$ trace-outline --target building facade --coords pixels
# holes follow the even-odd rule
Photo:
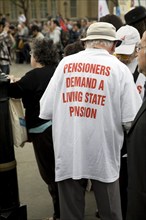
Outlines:
[[[27,17],[29,22],[33,21],[34,20],[43,21],[47,20],[49,16],[55,17],[59,14],[61,14],[63,18],[70,18],[75,19],[82,18],[86,17],[90,19],[97,19],[98,15],[98,2],[102,3],[102,0],[4,0],[0,0],[0,17],[1,17],[5,16],[7,20],[11,21],[12,22],[17,22],[18,16],[20,12],[24,12],[24,7],[19,7],[18,4],[22,6],[23,2],[25,5],[26,13],[25,13]],[[146,0],[103,0],[107,2],[109,10],[110,13],[114,13],[114,10],[115,6],[120,5],[122,14],[123,13],[124,15],[126,11],[126,9],[129,10],[131,4],[131,7],[133,3],[133,6],[142,5],[146,7]],[[126,5],[129,4],[129,6]]]
[[[27,0],[24,2],[28,2],[27,9],[26,7],[27,13],[27,17],[29,21],[37,19],[37,20],[41,21],[45,20],[50,16],[56,17],[59,13],[60,14],[65,18],[80,18],[84,17],[93,18],[97,18],[98,14],[98,0]],[[20,12],[24,12],[23,8],[19,7],[18,6],[17,4],[21,5],[21,0],[14,0],[16,1],[8,0],[0,0],[0,15],[5,17],[12,22],[17,22],[17,19]]]

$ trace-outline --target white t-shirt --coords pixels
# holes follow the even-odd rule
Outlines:
[[[43,39],[44,37],[44,35],[40,32],[38,32],[35,38],[36,39]]]
[[[52,39],[54,44],[56,44],[60,42],[61,32],[61,28],[60,27],[56,27],[51,33],[50,31],[50,39]]]
[[[136,81],[136,86],[141,97],[143,100],[144,94],[144,85],[146,80],[146,76],[145,78],[144,74],[140,73],[139,74]],[[132,74],[134,74],[136,68],[138,64],[137,62],[137,58],[135,58],[131,63],[127,65]]]
[[[132,75],[127,67],[123,64],[115,57],[104,50],[100,49],[87,49],[85,50],[73,55],[68,56],[62,59],[55,72],[40,102],[40,118],[47,119],[52,119],[53,123],[53,136],[55,155],[56,177],[56,181],[60,181],[68,178],[77,179],[85,178],[98,180],[104,182],[112,182],[119,178],[120,160],[120,151],[123,144],[123,134],[122,123],[132,121],[140,107],[142,102],[134,83]]]
[[[24,14],[20,14],[18,17],[18,21],[19,23],[23,23],[26,22],[26,18]]]

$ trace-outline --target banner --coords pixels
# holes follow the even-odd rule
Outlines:
[[[98,20],[103,16],[107,15],[108,13],[109,15],[109,11],[108,6],[106,0],[98,0]]]

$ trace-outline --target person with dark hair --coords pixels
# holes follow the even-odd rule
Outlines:
[[[75,42],[67,45],[64,49],[64,56],[66,56],[76,53],[85,49],[82,42],[79,40]]]
[[[58,52],[60,56],[60,60],[62,58],[63,46],[61,42],[61,28],[58,20],[53,18],[52,18],[50,22],[50,26],[49,39],[52,39],[54,44],[57,46]]]
[[[119,16],[112,14],[108,14],[106,15],[101,17],[99,21],[100,22],[106,22],[110,23],[114,25],[116,29],[116,31],[121,27],[124,25],[122,20]]]
[[[38,39],[39,38],[40,39],[44,38],[44,35],[42,34],[38,25],[33,25],[30,30],[32,37]]]
[[[81,26],[80,31],[81,38],[85,37],[86,33],[89,23],[88,19],[86,18],[82,18],[80,21]]]
[[[50,36],[49,36],[51,40],[52,38],[53,42],[53,43],[57,45],[60,44],[61,38],[61,28],[59,23],[57,19],[53,19],[53,17],[50,22]]]
[[[126,13],[124,17],[126,24],[130,25],[134,27],[139,31],[140,35],[141,38],[143,34],[146,29],[146,8],[142,6],[138,6],[134,8]]]
[[[32,142],[39,170],[42,178],[48,186],[49,191],[53,201],[54,209],[54,214],[53,218],[49,218],[55,220],[60,218],[59,200],[57,184],[55,182],[55,173],[54,168],[55,170],[54,154],[52,136],[52,124],[51,120],[43,120],[39,118],[39,114],[40,108],[39,101],[47,86],[58,64],[59,60],[57,50],[53,43],[53,41],[45,38],[41,39],[36,39],[32,42],[31,49],[31,66],[35,69],[33,69],[28,72],[19,80],[9,84],[9,96],[15,98],[22,98],[22,100],[25,110],[26,125],[28,133],[29,140]],[[13,82],[13,77],[10,76],[10,77]]]
[[[81,29],[80,31],[81,25],[79,22],[75,22],[73,25],[71,30],[69,30],[69,42],[67,43],[72,43],[80,39],[81,33]]]
[[[58,20],[56,19],[52,19],[53,23],[57,25],[59,28],[60,26],[60,24]]]

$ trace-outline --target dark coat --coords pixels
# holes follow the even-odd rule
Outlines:
[[[50,80],[54,73],[56,66],[52,65],[48,65],[41,68],[37,68],[33,69],[28,72],[18,81],[14,83],[10,83],[8,90],[9,94],[10,97],[17,98],[22,98],[23,105],[25,109],[25,111],[26,125],[28,129],[33,128],[39,126],[43,124],[48,121],[39,118],[40,106],[39,102]]]
[[[127,220],[142,220],[146,219],[146,101],[144,101],[136,117],[128,134],[127,142],[128,162],[128,205],[127,216]]]

